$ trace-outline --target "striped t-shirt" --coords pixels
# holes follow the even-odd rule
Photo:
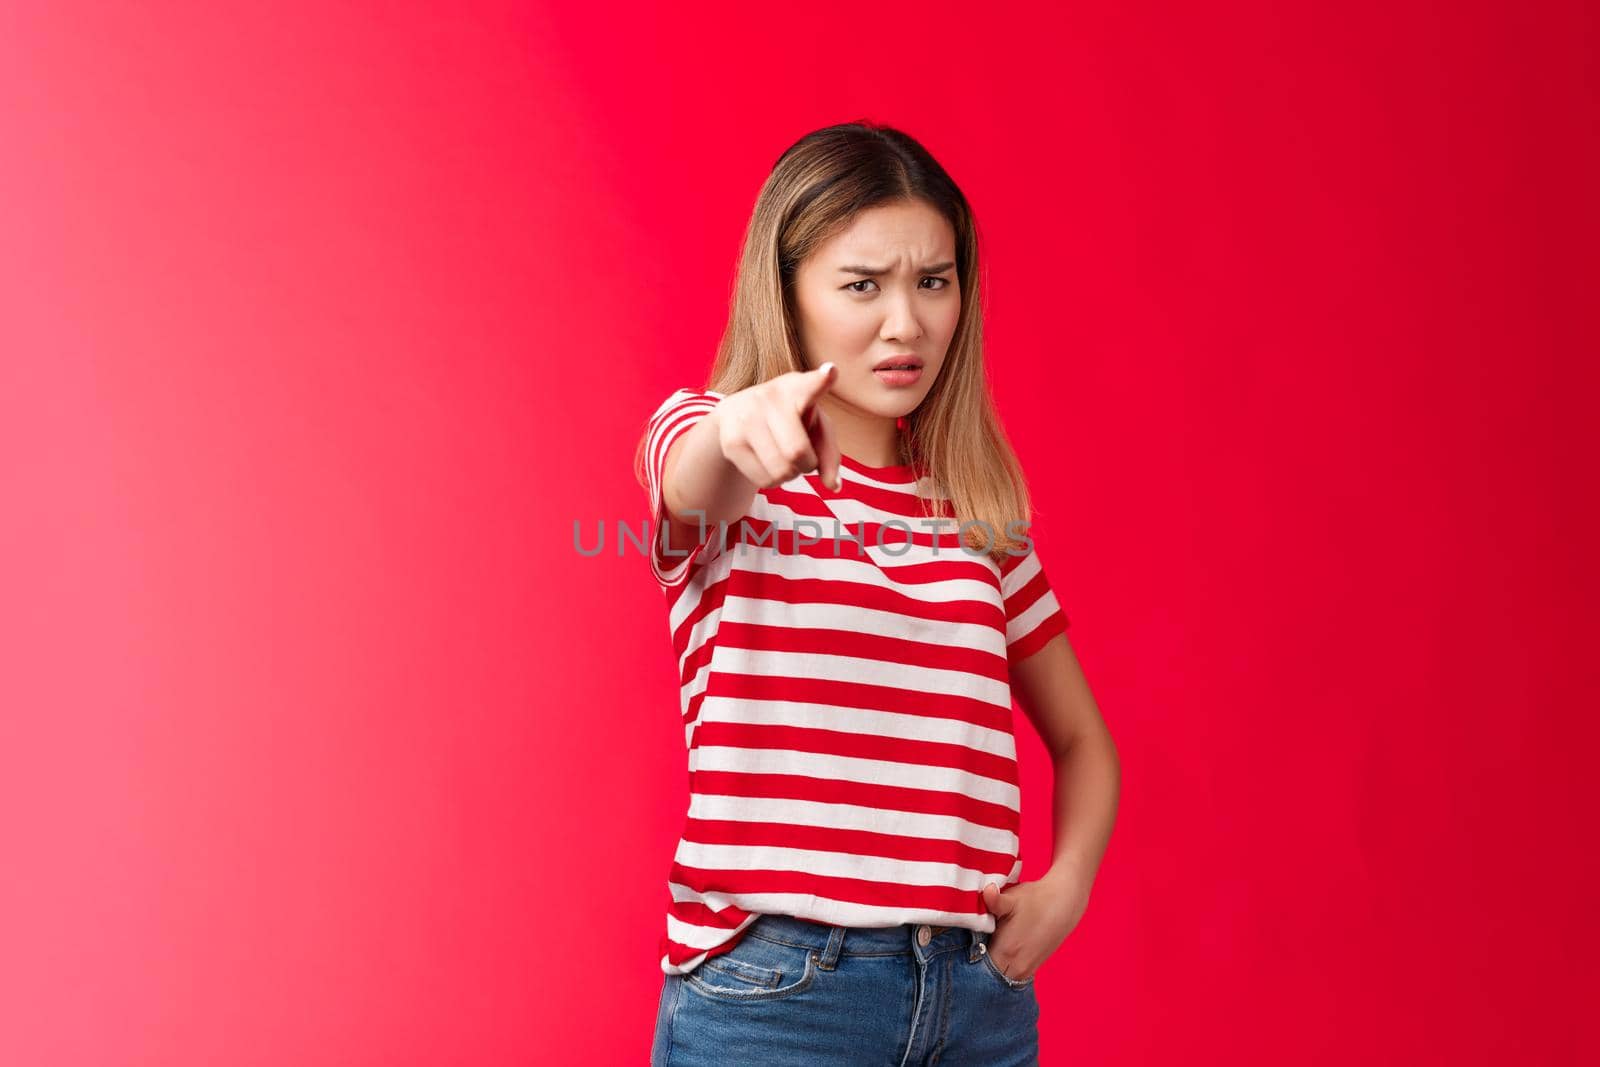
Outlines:
[[[878,927],[921,922],[992,932],[996,925],[981,896],[985,883],[1019,881],[1019,785],[1008,668],[1069,626],[1035,551],[995,559],[963,550],[946,496],[907,466],[873,467],[842,456],[839,493],[828,490],[814,471],[756,493],[743,521],[708,528],[699,546],[664,554],[662,476],[667,448],[726,395],[680,388],[659,405],[649,424],[644,462],[652,515],[650,565],[665,595],[680,682],[690,787],[686,821],[669,874],[670,902],[660,946],[662,971],[679,975],[730,949],[760,913],[778,913],[829,924]]]

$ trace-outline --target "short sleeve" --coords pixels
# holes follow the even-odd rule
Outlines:
[[[1037,651],[1054,636],[1067,630],[1070,624],[1051,586],[1037,549],[1032,547],[1027,553],[1005,557],[1001,564],[1001,589],[1006,620],[1006,640],[1008,663],[1015,664]]]
[[[671,394],[656,410],[649,421],[645,447],[646,488],[651,505],[650,538],[650,568],[663,589],[675,588],[685,583],[697,567],[715,557],[723,546],[717,525],[708,526],[701,542],[686,551],[667,548],[663,542],[665,533],[664,470],[667,453],[674,442],[710,412],[725,395],[717,392],[680,389]]]

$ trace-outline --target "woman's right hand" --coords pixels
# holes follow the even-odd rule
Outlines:
[[[714,408],[722,453],[758,490],[780,485],[803,473],[818,471],[824,484],[834,491],[839,491],[839,449],[833,429],[817,400],[830,388],[838,373],[834,364],[827,361],[814,370],[789,372],[724,397]]]

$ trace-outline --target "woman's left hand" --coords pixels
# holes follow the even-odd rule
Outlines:
[[[988,952],[995,965],[1013,981],[1025,981],[1054,952],[1077,925],[1087,906],[1090,885],[1069,867],[1051,868],[1043,878],[1006,887],[1003,891],[992,882],[981,890],[986,905],[996,918],[996,927],[988,942]]]

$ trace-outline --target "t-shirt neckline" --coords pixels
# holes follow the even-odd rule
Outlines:
[[[895,464],[883,466],[874,466],[863,463],[841,452],[840,457],[841,465],[861,474],[881,480],[894,480],[909,482],[916,480],[911,465]]]

